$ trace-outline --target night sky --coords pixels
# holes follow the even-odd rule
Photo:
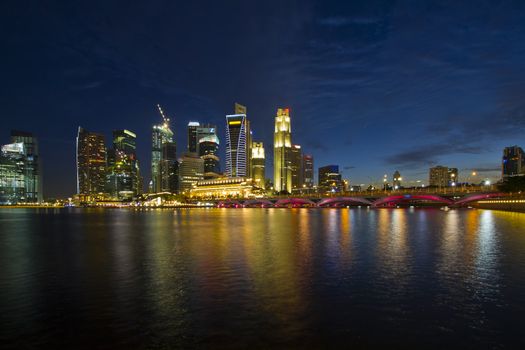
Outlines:
[[[40,139],[46,196],[69,196],[75,192],[75,139],[78,126],[110,136],[112,130],[126,128],[138,133],[138,151],[145,182],[149,181],[151,125],[161,120],[155,106],[158,102],[173,120],[179,154],[187,148],[186,124],[191,120],[218,124],[223,158],[225,114],[232,113],[234,101],[246,105],[256,140],[264,141],[267,152],[267,177],[272,177],[273,120],[277,107],[291,107],[293,141],[315,157],[315,167],[337,163],[353,184],[380,182],[383,175],[399,170],[405,180],[428,180],[428,166],[439,164],[460,168],[460,181],[475,168],[479,179],[498,180],[502,147],[517,144],[525,147],[525,1],[337,1],[150,1],[137,5],[130,1],[75,2],[71,1],[2,1],[0,5],[0,89],[1,145],[9,142],[10,128],[34,132]]]

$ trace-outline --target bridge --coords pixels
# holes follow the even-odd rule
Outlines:
[[[220,208],[306,208],[331,208],[363,206],[373,208],[385,208],[403,206],[432,206],[465,207],[474,202],[486,199],[504,198],[507,194],[499,192],[487,192],[483,193],[472,193],[461,196],[451,196],[419,193],[413,194],[390,194],[382,196],[370,196],[364,197],[352,196],[348,196],[317,198],[297,197],[275,198],[236,200],[222,200],[212,201]]]

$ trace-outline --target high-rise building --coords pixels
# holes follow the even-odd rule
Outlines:
[[[39,150],[37,138],[32,133],[15,130],[11,130],[11,143],[24,143],[24,148],[25,162],[24,166],[25,188],[25,202],[43,202],[43,195],[42,176],[39,155]]]
[[[291,127],[290,112],[288,108],[283,109],[279,108],[276,115],[275,120],[274,143],[274,189],[278,192],[286,192],[291,193],[292,189],[292,173],[290,156],[291,158]]]
[[[314,156],[305,154],[306,155],[303,155],[302,167],[303,173],[303,184],[304,184],[306,188],[312,188],[314,185],[314,162],[313,157]]]
[[[333,193],[342,192],[343,188],[342,178],[340,172],[339,174],[339,169],[338,165],[327,165],[318,169],[318,187],[321,192],[328,192]]]
[[[0,161],[0,204],[13,204],[26,201],[25,159],[26,161],[24,143],[20,142],[18,143],[9,144],[1,146]]]
[[[265,188],[265,154],[263,142],[252,142],[251,153],[251,161],[252,169],[251,173],[252,179],[256,187]]]
[[[190,121],[188,124],[188,152],[194,153],[198,153],[198,140],[199,142],[198,133],[198,129],[200,126],[200,122]]]
[[[400,188],[401,187],[401,183],[402,179],[400,172],[396,170],[393,175],[393,188],[396,190]]]
[[[522,148],[517,146],[510,146],[512,147],[507,147],[503,150],[502,165],[502,177],[505,178],[516,176],[521,176],[525,175],[525,154]]]
[[[199,156],[203,159],[204,163],[204,179],[209,179],[216,178],[220,176],[220,161],[218,156],[219,142],[219,138],[214,134],[206,136],[200,138],[198,147],[199,151]]]
[[[161,157],[159,168],[160,174],[160,191],[164,192],[179,193],[179,165],[177,161],[176,150],[176,146],[175,142],[166,142],[162,144]]]
[[[152,131],[152,149],[151,172],[151,187],[154,192],[161,192],[160,166],[160,162],[162,158],[162,145],[166,143],[173,143],[173,133],[170,128],[169,119],[165,117],[159,105],[159,110],[163,118],[163,123],[158,125],[154,125]]]
[[[128,130],[113,130],[113,148],[107,151],[107,163],[106,186],[106,192],[112,196],[120,199],[132,197],[142,193],[142,179],[140,175],[140,168],[136,153],[136,134]]]
[[[179,160],[179,189],[181,193],[188,193],[198,181],[203,180],[204,176],[204,160],[196,155],[195,153],[185,153]]]
[[[250,127],[246,115],[246,108],[238,104],[235,104],[235,112],[244,112],[226,116],[226,175],[229,177],[244,177],[249,176],[249,160],[250,146],[248,143],[251,139]]]
[[[303,185],[302,157],[301,146],[299,145],[292,145],[290,152],[290,162],[292,182],[292,191],[302,189]]]
[[[454,186],[459,181],[458,174],[458,168],[450,168],[438,165],[429,169],[429,186],[441,187]]]
[[[87,131],[79,126],[76,142],[77,164],[77,194],[90,195],[104,193],[105,189],[106,171],[106,148],[104,135]]]

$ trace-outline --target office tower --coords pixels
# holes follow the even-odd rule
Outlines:
[[[104,136],[102,134],[90,132],[79,126],[76,142],[77,164],[77,194],[89,195],[103,193],[105,189],[106,171],[106,156],[107,156]]]
[[[450,168],[442,166],[436,166],[429,169],[429,186],[439,187],[454,186],[459,181],[458,176],[458,168]]]
[[[313,157],[314,156],[305,154],[303,157],[302,165],[303,175],[303,184],[304,184],[306,188],[312,188],[314,185],[314,162]]]
[[[517,146],[510,146],[512,147],[507,147],[503,150],[502,165],[502,177],[505,178],[516,176],[521,176],[525,175],[525,154],[522,148]]]
[[[179,160],[179,189],[181,193],[188,193],[198,181],[203,180],[204,174],[204,160],[193,153],[185,153]]]
[[[341,176],[339,172],[339,167],[336,165],[327,165],[329,166],[320,167],[318,170],[318,186],[321,192],[328,192],[332,193],[341,192],[343,187]]]
[[[292,191],[302,189],[303,185],[302,157],[301,146],[299,145],[292,145],[290,152],[290,162],[292,182]]]
[[[251,161],[252,169],[251,173],[252,179],[255,185],[260,188],[265,188],[265,155],[264,146],[262,142],[252,142],[251,153]]]
[[[246,108],[238,104],[235,104],[235,112],[244,112],[231,115],[226,115],[226,175],[229,177],[244,177],[249,176],[249,159],[250,147],[248,143],[251,138],[250,134],[249,123],[246,116]]]
[[[286,191],[286,192],[291,193],[292,187],[292,173],[290,156],[291,158],[291,128],[290,113],[288,108],[283,109],[279,108],[275,118],[274,143],[274,185],[275,191],[280,192]]]
[[[393,175],[393,188],[395,189],[399,189],[401,187],[401,183],[402,179],[400,172],[396,170]]]
[[[162,145],[169,142],[169,143],[173,142],[173,133],[170,128],[169,120],[164,114],[159,105],[158,107],[161,115],[163,119],[163,123],[158,125],[154,125],[152,131],[152,151],[151,170],[151,174],[152,188],[154,192],[161,192],[160,166],[160,162],[162,157]]]
[[[0,158],[0,204],[13,204],[21,202],[26,202],[26,184],[25,173],[26,151],[25,151],[23,142],[4,145],[1,147]]]
[[[207,124],[202,124],[196,128],[196,136],[197,144],[195,149],[196,149],[195,153],[200,154],[199,145],[200,145],[200,141],[202,138],[209,137],[217,137],[217,130],[216,126],[212,124],[206,123]]]
[[[140,169],[136,154],[136,134],[128,130],[113,130],[113,147],[107,151],[107,163],[106,186],[106,192],[115,198],[123,199],[132,197],[142,193],[142,180],[140,174]]]
[[[25,191],[25,202],[43,202],[42,177],[39,155],[39,150],[37,138],[31,133],[17,130],[11,130],[11,143],[23,143],[24,147],[25,165],[24,163]]]
[[[219,138],[214,134],[212,135],[205,136],[199,139],[199,156],[203,159],[204,163],[204,179],[209,179],[216,178],[220,176],[220,161],[218,156],[219,142]]]
[[[179,165],[177,161],[176,152],[176,144],[173,142],[166,142],[162,144],[161,157],[159,168],[160,176],[160,191],[164,192],[179,193]]]
[[[190,121],[188,124],[188,152],[195,153],[199,152],[198,151],[197,149],[198,145],[198,129],[200,126],[200,122]]]

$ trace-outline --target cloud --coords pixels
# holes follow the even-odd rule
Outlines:
[[[387,164],[398,166],[403,169],[436,165],[439,161],[441,157],[450,155],[451,154],[478,154],[482,153],[486,150],[481,146],[444,143],[433,143],[435,144],[426,145],[421,147],[417,147],[417,149],[405,150],[388,156],[384,158]]]
[[[357,167],[350,165],[346,165],[342,168],[345,170],[349,170],[354,169]]]

